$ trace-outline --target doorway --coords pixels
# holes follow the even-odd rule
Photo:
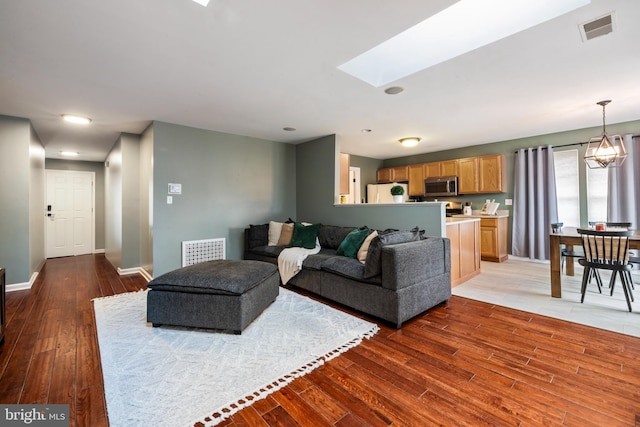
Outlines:
[[[95,172],[81,171],[46,170],[45,221],[45,238],[46,258],[52,258],[94,253],[94,190]]]

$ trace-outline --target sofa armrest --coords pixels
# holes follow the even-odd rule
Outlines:
[[[386,245],[382,249],[381,259],[382,265],[382,286],[387,289],[396,290],[410,286],[450,272],[451,263],[450,256],[450,242],[448,238],[432,237],[424,240],[390,245]]]

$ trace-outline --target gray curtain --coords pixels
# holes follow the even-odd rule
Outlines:
[[[631,228],[639,229],[640,225],[640,212],[638,208],[640,205],[640,155],[639,138],[635,138],[629,134],[623,136],[625,148],[627,152],[627,157],[621,166],[614,168],[609,168],[608,176],[609,180],[607,206],[608,210],[607,221],[612,222],[632,222]]]
[[[517,152],[514,171],[514,196],[512,246],[512,255],[540,260],[549,260],[549,244],[550,224],[558,221],[558,215],[553,151],[551,146],[525,149],[521,149]]]

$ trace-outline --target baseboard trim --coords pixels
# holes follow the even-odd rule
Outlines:
[[[105,253],[105,249],[95,249],[94,252],[94,254],[103,254]]]
[[[129,268],[125,269],[117,268],[117,270],[118,274],[122,276],[122,275],[139,274],[141,275],[148,281],[152,280],[152,278],[147,271],[140,267],[136,267],[134,268]]]
[[[40,272],[34,272],[31,277],[29,282],[26,282],[6,285],[5,291],[7,292],[11,292],[31,289],[31,288],[35,281],[39,273]]]

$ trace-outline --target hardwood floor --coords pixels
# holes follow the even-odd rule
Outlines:
[[[635,426],[640,422],[640,339],[454,296],[448,302],[408,322],[400,331],[384,325],[376,336],[278,391],[246,408],[220,424],[229,426],[280,426],[499,425]],[[8,326],[5,344],[0,347],[0,403],[65,403],[70,405],[71,426],[108,426],[96,332],[91,298],[144,289],[146,281],[138,275],[120,277],[101,254],[49,260],[30,291],[7,293]]]

